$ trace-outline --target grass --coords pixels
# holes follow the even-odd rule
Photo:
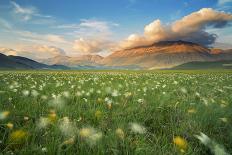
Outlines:
[[[183,151],[187,154],[209,154],[209,148],[201,143],[194,135],[198,135],[202,132],[211,138],[215,142],[224,148],[227,152],[232,153],[232,111],[232,75],[230,70],[205,71],[196,70],[194,71],[77,71],[0,71],[0,112],[11,112],[0,119],[0,149],[3,154],[8,154],[12,153],[19,154],[101,154],[179,154]],[[187,148],[181,150],[178,145],[174,145],[173,139],[179,135],[187,144]],[[16,131],[23,131],[23,135],[16,137],[12,138]],[[9,127],[9,123],[14,125]]]

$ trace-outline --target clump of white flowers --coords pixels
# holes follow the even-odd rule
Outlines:
[[[219,145],[219,144],[212,140],[206,135],[204,133],[200,133],[200,135],[195,135],[196,138],[200,140],[200,142],[210,149],[213,154],[218,155],[229,155],[229,153],[227,153],[223,146]]]
[[[87,141],[90,145],[94,145],[96,142],[102,138],[102,133],[95,130],[94,128],[90,127],[86,127],[81,129],[80,128],[79,135],[80,137]]]
[[[137,123],[130,123],[130,127],[131,131],[135,133],[142,134],[146,133],[146,128],[141,125]]]

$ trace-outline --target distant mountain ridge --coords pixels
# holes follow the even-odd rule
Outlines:
[[[59,64],[71,67],[84,66],[95,66],[100,65],[97,63],[103,59],[103,57],[99,55],[83,55],[81,56],[76,57],[62,56],[57,56],[52,58],[44,59],[46,60],[41,60],[42,63],[48,64],[50,65],[55,64]]]
[[[0,54],[0,68],[3,69],[68,69],[70,68],[62,65],[49,65],[43,64],[38,62],[24,57],[18,56],[7,56],[1,53]]]
[[[143,46],[117,51],[108,56],[101,61],[101,64],[111,66],[125,66],[136,65],[139,67],[146,69],[154,69],[171,68],[188,62],[199,61],[211,61],[228,60],[232,60],[232,50],[217,50],[217,54],[214,49],[207,48],[195,43],[183,41],[162,41],[148,46]]]
[[[195,43],[183,41],[179,40],[180,41],[163,41],[147,46],[142,46],[116,51],[105,57],[98,55],[83,55],[74,57],[66,56],[58,56],[51,58],[40,60],[40,63],[30,59],[22,57],[16,56],[6,56],[1,53],[0,62],[0,67],[25,68],[34,69],[79,69],[143,69],[163,69],[174,68],[183,64],[187,64],[192,62],[196,64],[195,62],[216,62],[232,60],[232,49],[226,50],[219,49],[215,48],[208,48]],[[203,65],[205,63],[197,63]],[[210,66],[215,66],[213,65],[207,65]],[[199,68],[199,65],[196,66]]]

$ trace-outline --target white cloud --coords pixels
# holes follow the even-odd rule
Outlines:
[[[53,46],[41,45],[36,45],[32,46],[25,46],[20,49],[16,50],[8,48],[3,48],[5,47],[0,48],[0,53],[2,53],[6,55],[22,56],[36,60],[38,60],[50,58],[57,56],[63,55],[67,55],[66,54],[64,50]]]
[[[191,13],[191,14],[186,16],[181,19],[176,21],[171,24],[167,25],[163,25],[160,20],[156,20],[149,24],[145,26],[144,31],[144,35],[133,34],[128,37],[128,38],[121,42],[119,46],[122,48],[129,48],[144,45],[148,45],[155,42],[169,40],[181,40],[190,41],[198,43],[205,45],[209,45],[215,42],[216,36],[205,31],[207,27],[219,28],[223,28],[228,25],[228,23],[232,21],[232,14],[230,14],[223,12],[216,11],[210,8],[204,8],[196,12]]]
[[[8,29],[12,29],[12,25],[7,21],[4,19],[0,18],[0,27],[2,27]]]
[[[218,5],[223,5],[227,3],[232,2],[232,0],[218,0]]]
[[[21,17],[22,20],[25,21],[31,20],[33,17],[42,18],[52,18],[52,16],[47,15],[43,15],[39,13],[38,9],[32,6],[28,7],[23,7],[16,3],[17,2],[11,1],[11,5],[12,4],[14,8],[14,12],[16,16]]]
[[[29,40],[32,39],[30,40],[34,40],[50,43],[60,44],[59,43],[65,44],[69,44],[69,42],[65,40],[65,38],[59,35],[51,34],[40,34],[33,32],[27,31],[15,30],[14,33],[17,34],[22,37]]]
[[[109,41],[103,40],[90,39],[86,40],[82,38],[75,40],[74,43],[73,48],[75,51],[87,53],[95,53],[103,51],[111,47],[111,43]]]

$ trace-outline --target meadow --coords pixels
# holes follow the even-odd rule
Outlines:
[[[161,155],[184,154],[192,155],[207,154],[223,155],[232,153],[232,72],[228,71],[112,71],[0,71],[0,153],[5,154],[80,154],[84,155],[93,154],[97,155],[104,154],[142,154]]]

